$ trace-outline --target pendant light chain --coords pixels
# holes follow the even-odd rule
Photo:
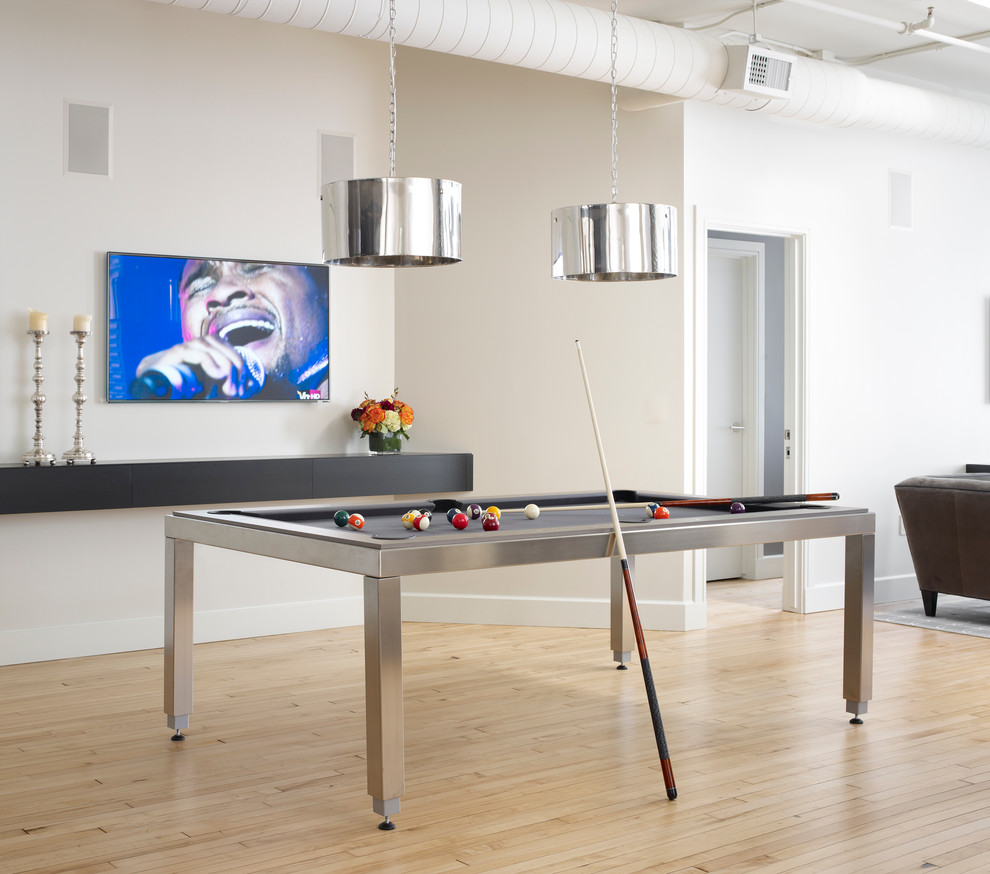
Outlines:
[[[389,7],[389,46],[390,68],[390,100],[389,123],[389,155],[390,177],[395,177],[396,151],[396,96],[395,73],[395,0],[390,0]]]
[[[617,0],[611,0],[611,203],[586,204],[555,209],[551,215],[551,274],[554,279],[589,281],[626,281],[664,279],[677,275],[676,233],[677,210],[661,203],[617,203],[617,67],[618,41]]]
[[[610,71],[611,85],[611,202],[615,204],[617,196],[617,89],[616,78],[617,56],[617,0],[612,0],[611,7],[611,67]]]
[[[374,4],[378,11],[376,27],[380,27],[387,8],[389,59],[389,176],[340,180],[321,186],[321,213],[324,262],[331,265],[367,268],[428,267],[456,263],[461,260],[461,184],[451,179],[396,176],[397,91],[396,82],[396,0],[360,0],[365,5]],[[379,30],[375,38],[383,38]]]

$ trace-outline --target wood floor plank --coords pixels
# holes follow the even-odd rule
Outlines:
[[[953,874],[990,871],[990,746],[986,743],[990,693],[983,682],[989,640],[877,622],[875,697],[863,726],[850,726],[840,697],[842,612],[798,616],[779,612],[780,583],[712,585],[707,630],[646,634],[680,797],[667,801],[638,666],[616,672],[605,631],[407,623],[403,628],[407,787],[395,832],[380,832],[365,787],[362,630],[354,628],[200,645],[196,648],[196,710],[185,742],[172,743],[160,712],[162,653],[151,651],[0,668],[0,874],[272,874],[445,874],[451,872],[534,874],[653,872],[671,874],[871,874],[932,870]]]

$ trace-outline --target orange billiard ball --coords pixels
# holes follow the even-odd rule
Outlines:
[[[360,514],[354,513],[349,516],[347,521],[350,528],[354,530],[361,530],[365,525],[365,518]]]

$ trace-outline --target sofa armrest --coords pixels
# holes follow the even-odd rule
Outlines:
[[[914,477],[895,485],[895,491],[920,589],[977,598],[990,599],[990,474]]]

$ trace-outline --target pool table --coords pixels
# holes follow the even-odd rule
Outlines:
[[[456,504],[496,505],[503,511],[499,531],[483,531],[479,519],[464,530],[455,530],[444,516],[450,500],[417,500],[360,506],[342,504],[263,508],[176,511],[165,518],[165,713],[177,740],[188,726],[193,706],[193,545],[197,543],[320,566],[363,576],[368,790],[384,827],[399,810],[404,781],[400,590],[402,576],[597,558],[611,559],[611,649],[620,666],[630,659],[635,643],[615,547],[615,538],[605,493],[458,498]],[[630,564],[640,554],[835,537],[845,537],[845,604],[843,690],[847,710],[860,722],[872,693],[875,514],[865,509],[843,507],[828,503],[750,505],[744,513],[731,514],[727,508],[671,507],[669,519],[650,519],[640,506],[618,511]],[[616,491],[617,504],[686,499],[691,496],[634,491]],[[410,530],[402,525],[401,516],[411,508],[434,508],[433,520],[425,531]],[[333,518],[339,508],[365,516],[362,530],[338,527]],[[520,509],[533,502],[542,509],[537,519],[529,519]],[[586,509],[553,509],[571,505],[599,505]]]

